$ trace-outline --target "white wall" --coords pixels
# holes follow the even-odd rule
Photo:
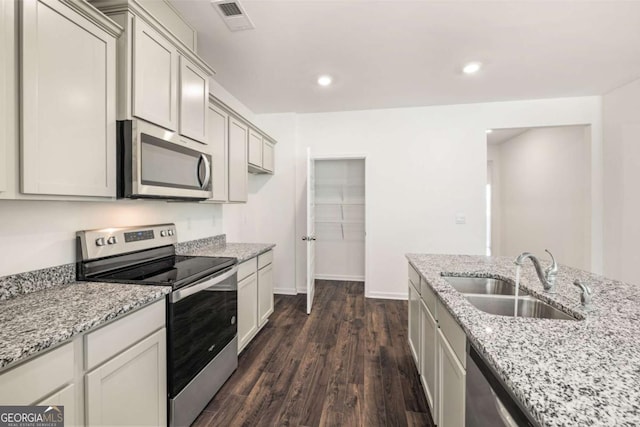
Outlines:
[[[273,243],[277,245],[274,251],[274,285],[276,293],[295,293],[295,269],[296,263],[294,246],[296,241],[295,226],[295,183],[296,123],[295,114],[258,115],[255,122],[259,127],[278,141],[275,150],[275,175],[249,175],[249,187],[248,202],[244,204],[234,204],[224,205],[225,232],[227,233],[227,240],[233,242],[260,242]]]
[[[640,79],[606,94],[603,98],[604,160],[604,200],[605,204],[604,229],[604,269],[606,276],[633,283],[640,283],[640,251],[639,247],[640,235]]]
[[[75,243],[75,231],[98,228],[141,225],[170,222],[176,223],[179,241],[184,241],[221,234],[223,230],[221,206],[192,203],[171,203],[156,201],[78,202],[36,201],[20,201],[0,200],[0,276],[12,274],[69,263],[76,262]]]
[[[591,125],[592,153],[592,203],[593,271],[601,271],[602,203],[601,172],[601,97],[596,97],[573,98],[412,108],[312,114],[299,115],[296,169],[296,236],[304,235],[306,218],[305,193],[306,167],[305,158],[307,146],[311,147],[314,155],[365,154],[367,161],[367,272],[366,294],[370,297],[406,298],[406,261],[403,254],[410,252],[484,254],[485,236],[486,129],[572,125],[582,124]],[[297,284],[299,290],[304,289],[305,249],[303,242],[296,240]],[[466,225],[455,225],[456,213],[466,214]]]
[[[492,203],[498,210],[492,225],[495,246],[493,254],[514,257],[525,250],[546,257],[544,250],[548,248],[561,263],[577,268],[590,270],[591,246],[590,167],[590,153],[589,128],[582,125],[532,129],[500,144],[489,147],[499,150],[499,155],[494,156],[493,165],[499,176],[494,181],[496,203]]]

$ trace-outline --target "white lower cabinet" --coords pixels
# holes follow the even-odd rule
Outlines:
[[[420,342],[420,295],[412,282],[410,280],[408,288],[409,290],[408,315],[408,338],[410,350],[417,367],[420,369],[420,362],[419,358]]]
[[[413,267],[409,266],[408,339],[411,352],[414,357],[427,402],[435,423],[440,427],[465,427],[466,381],[466,363],[467,343],[466,334],[445,306],[437,298],[434,292]],[[421,288],[421,294],[416,290]]]
[[[239,265],[238,270],[238,353],[240,353],[266,324],[269,317],[274,311],[273,282],[273,251],[270,250]]]
[[[85,380],[87,422],[89,425],[120,426],[134,425],[139,426],[157,426],[166,424],[166,341],[166,332],[164,328],[131,347],[86,375]]]
[[[273,285],[273,267],[270,263],[268,266],[264,267],[258,271],[258,320],[260,327],[267,323],[269,317],[273,312],[274,308]]]
[[[258,330],[257,295],[257,274],[254,272],[249,276],[238,282],[238,353],[242,350],[256,334]]]
[[[72,341],[45,352],[19,365],[0,372],[0,405],[31,405],[64,406],[65,426],[116,426],[154,426],[167,425],[165,301],[164,299],[89,332],[75,337]]]
[[[442,330],[438,330],[438,379],[437,400],[439,403],[437,424],[442,427],[463,427],[465,424],[465,402],[466,380],[466,371],[464,367],[460,362],[451,346],[442,332]]]
[[[40,406],[64,406],[64,425],[68,427],[79,425],[77,422],[75,413],[78,408],[76,406],[76,389],[74,384],[70,384],[62,389],[34,404]]]
[[[425,303],[421,301],[420,308],[420,323],[421,327],[420,352],[420,365],[419,369],[421,381],[424,388],[428,405],[434,419],[437,419],[437,406],[438,402],[435,400],[437,381],[437,341],[438,325]]]

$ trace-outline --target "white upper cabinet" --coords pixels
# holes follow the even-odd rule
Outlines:
[[[250,132],[248,147],[248,171],[255,174],[267,173],[272,175],[274,171],[274,147],[275,143],[270,141],[255,129],[251,129]]]
[[[230,202],[247,202],[248,194],[247,148],[249,135],[249,127],[232,115],[229,120],[229,160],[228,164],[229,172],[229,185],[228,196]]]
[[[118,41],[118,120],[124,120],[136,117],[169,130],[177,132],[185,138],[181,140],[188,145],[195,141],[206,145],[209,131],[207,124],[209,88],[209,77],[215,73],[194,51],[195,33],[189,35],[189,29],[179,15],[169,6],[153,0],[140,2],[132,0],[90,0],[92,4],[124,28],[124,34]],[[197,144],[191,148],[201,149]]]
[[[262,167],[263,161],[263,139],[262,135],[251,129],[249,137],[249,155],[248,160],[249,164],[259,167]]]
[[[208,76],[188,59],[184,57],[180,57],[180,134],[184,136],[206,144],[209,131],[208,125],[208,109],[209,87]]]
[[[0,194],[7,191],[7,183],[8,165],[9,159],[6,155],[8,135],[9,129],[8,122],[9,90],[8,92],[9,80],[9,66],[14,64],[7,60],[13,52],[9,48],[9,40],[13,41],[10,30],[13,28],[9,24],[10,7],[15,7],[13,3],[3,0],[0,4],[0,58],[4,58],[0,65],[0,154],[2,154],[0,161]]]
[[[213,104],[210,104],[208,112],[209,116],[208,125],[209,123],[209,141],[210,153],[212,156],[212,191],[213,195],[210,201],[217,202],[224,202],[228,201],[228,132],[229,115],[224,110]]]
[[[116,39],[121,31],[119,27],[96,12],[88,5],[81,3],[72,8],[57,0],[25,0],[21,3],[21,118],[22,152],[21,189],[24,194],[115,197],[116,183],[115,121],[116,114]]]
[[[271,173],[275,172],[275,144],[265,139],[263,146],[263,169]]]
[[[134,19],[133,79],[133,115],[174,131],[177,130],[177,121],[178,66],[179,56],[176,48],[160,34],[140,19]]]

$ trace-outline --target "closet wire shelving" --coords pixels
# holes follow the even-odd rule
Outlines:
[[[324,183],[316,182],[316,229],[319,240],[324,241],[338,240],[349,241],[364,241],[364,184],[348,184]]]

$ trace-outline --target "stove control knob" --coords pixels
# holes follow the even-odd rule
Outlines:
[[[168,235],[171,236],[175,235],[174,234],[174,230],[170,229],[168,231]]]
[[[96,246],[104,246],[106,244],[105,239],[104,237],[100,237],[95,240]]]
[[[167,235],[167,231],[165,230],[161,230],[160,232],[160,236],[162,237],[166,237]]]
[[[110,236],[107,241],[107,244],[112,245],[117,243],[117,239],[116,236]]]

